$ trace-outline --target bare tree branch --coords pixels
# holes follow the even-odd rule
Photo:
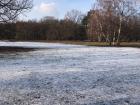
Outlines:
[[[28,10],[32,8],[32,0],[1,0],[0,3],[0,22],[9,22],[15,20],[18,16],[20,14],[24,12],[26,11],[24,10]]]

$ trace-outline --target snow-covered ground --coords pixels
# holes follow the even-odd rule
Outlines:
[[[0,47],[3,46],[12,47],[16,47],[31,48],[68,48],[72,47],[70,48],[76,47],[79,45],[72,45],[68,44],[66,45],[59,43],[45,43],[41,42],[43,43],[39,42],[40,43],[36,42],[14,42],[4,41],[0,41]],[[80,47],[80,45],[78,46]]]
[[[91,47],[76,45],[70,45],[55,43],[48,43],[26,42],[0,42],[0,46],[9,46],[29,48],[42,48],[35,50],[26,52],[22,52],[0,53],[0,105],[140,105],[140,49],[136,48],[128,48],[98,47]]]

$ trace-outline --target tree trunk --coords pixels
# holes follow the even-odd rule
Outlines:
[[[122,17],[120,15],[119,24],[118,33],[117,42],[117,46],[121,45],[120,44],[120,38],[122,25]]]
[[[98,38],[98,42],[101,42],[101,35],[99,33]]]
[[[113,41],[113,46],[115,46],[115,39],[116,41],[115,34],[116,34],[114,30]]]

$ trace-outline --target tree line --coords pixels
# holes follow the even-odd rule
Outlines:
[[[7,22],[1,22],[0,25],[0,39],[27,40],[86,40],[91,41],[106,42],[110,44],[111,45],[119,45],[121,41],[139,41],[140,39],[140,14],[139,7],[136,2],[135,2],[131,0],[96,0],[95,4],[94,4],[92,9],[86,14],[88,15],[83,15],[80,11],[76,10],[74,10],[67,12],[64,18],[65,19],[57,19],[53,17],[47,16],[43,18],[38,21],[34,20],[25,21]]]
[[[96,0],[96,2],[92,10],[88,13],[88,17],[89,19],[87,25],[88,25],[87,30],[88,34],[88,38],[91,40],[95,40],[100,42],[104,41],[109,43],[111,45],[119,45],[121,41],[136,41],[140,40],[140,10],[139,5],[137,5],[137,1],[133,0]]]
[[[24,21],[17,21],[14,23],[1,23],[0,26],[0,39],[5,39],[22,40],[82,40],[86,39],[86,31],[84,27],[81,23],[82,23],[83,15],[80,11],[76,10],[73,10],[66,13],[65,18],[60,20],[55,18],[56,17],[47,16],[43,18],[38,21],[34,20]]]

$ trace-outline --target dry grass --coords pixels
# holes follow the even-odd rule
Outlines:
[[[50,41],[48,42],[59,43],[72,44],[80,45],[93,46],[105,47],[109,47],[110,46],[109,43],[103,42],[94,42],[80,41]],[[116,46],[119,47],[136,47],[140,48],[140,42],[122,42],[121,41],[120,46]]]

